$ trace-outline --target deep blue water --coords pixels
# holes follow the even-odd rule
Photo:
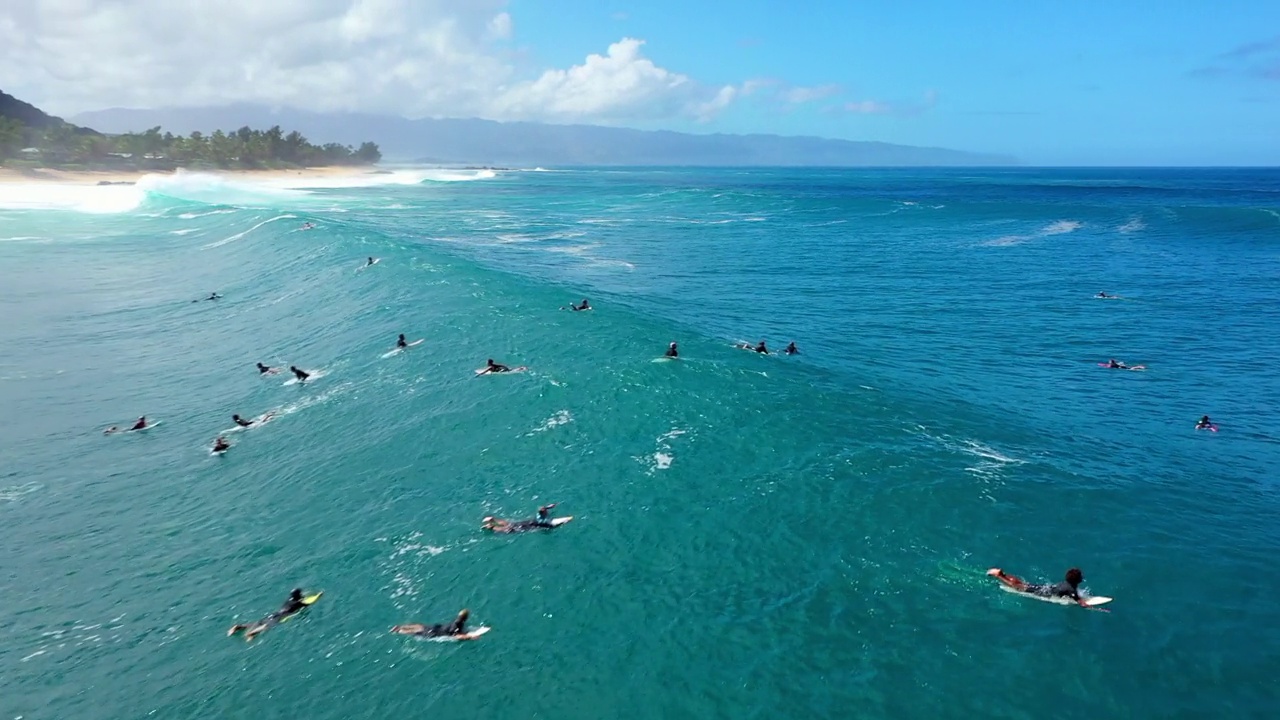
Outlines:
[[[286,183],[201,177],[147,178],[137,187],[0,186],[0,467],[0,718],[253,717],[691,717],[1030,718],[1061,713],[1110,718],[1273,716],[1280,702],[1279,526],[1280,170],[583,170],[481,173],[407,170],[337,182]],[[1041,581],[1079,565],[1091,593],[1115,597],[1105,614],[1001,593],[983,573],[992,565]],[[424,643],[386,633],[397,622],[446,622],[463,606],[493,632],[473,644]],[[312,610],[248,643],[224,637],[228,625],[271,613],[295,585],[326,592]],[[484,515],[523,518],[548,501],[575,521],[553,533],[490,537],[477,529]],[[218,458],[208,448],[231,418],[278,412],[270,424],[225,435],[234,447]],[[254,362],[322,371],[305,386],[257,376]],[[764,338],[775,351],[795,340],[801,355],[762,357],[733,345]],[[519,375],[474,377],[486,358],[530,368]],[[143,434],[101,435],[144,414],[161,425]],[[399,332],[425,344],[385,358]],[[1148,367],[1143,373],[1098,368],[1109,357]],[[679,341],[680,361],[654,362],[670,341]],[[558,309],[586,296],[597,309],[585,314]],[[1193,430],[1207,413],[1220,432]]]

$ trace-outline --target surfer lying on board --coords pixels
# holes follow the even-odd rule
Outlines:
[[[758,353],[765,354],[769,354],[765,341],[761,340],[757,345],[753,346],[748,343],[743,343],[738,346],[740,349],[752,350]]]
[[[310,374],[296,367],[291,365],[290,368],[291,372],[293,372],[299,382],[305,382],[310,376]]]
[[[135,431],[144,429],[148,427],[145,416],[141,416],[134,425],[124,431],[126,432]],[[120,428],[113,426],[104,430],[104,434],[110,434],[120,432]]]
[[[1102,299],[1107,299],[1115,297],[1110,295],[1109,295],[1102,291],[1101,291],[1094,297]]]
[[[434,624],[429,626],[422,624],[406,624],[394,626],[391,630],[392,633],[430,638],[445,637],[456,637],[461,640],[474,639],[466,633],[465,624],[469,617],[469,610],[463,608],[454,620],[446,625]]]
[[[581,302],[580,306],[572,303],[566,308],[574,311],[579,311],[588,310],[592,309],[588,302],[588,300],[584,298]],[[563,306],[561,309],[565,309]]]
[[[1121,363],[1114,359],[1109,359],[1107,367],[1111,369],[1130,369],[1125,364]]]
[[[794,341],[791,341],[784,351],[785,354],[790,355],[798,354],[798,350]]]
[[[218,436],[212,449],[213,453],[220,453],[225,451],[230,448],[230,444],[222,436]]]
[[[275,374],[279,371],[277,369],[267,366],[260,362],[256,364],[258,370],[260,374]]]
[[[494,373],[511,372],[511,367],[496,363],[491,358],[487,360],[487,365],[483,370],[481,374],[490,373]]]
[[[676,358],[678,357],[677,344],[676,342],[671,342],[665,354],[665,357]]]
[[[237,414],[233,414],[233,420],[238,426],[247,428],[253,425],[256,421],[243,419]]]
[[[244,630],[247,641],[274,625],[305,608],[307,604],[304,600],[303,589],[295,588],[279,610],[252,624],[235,624],[227,632],[228,637]]]
[[[553,529],[557,526],[550,520],[549,511],[557,505],[553,503],[539,508],[537,518],[512,522],[490,516],[483,519],[482,524],[482,529],[500,533],[514,533],[540,529]]]
[[[1088,607],[1087,603],[1079,594],[1078,587],[1083,580],[1082,570],[1073,567],[1067,571],[1063,582],[1052,584],[1031,584],[1019,577],[1007,574],[998,568],[993,568],[986,573],[996,578],[1005,585],[1017,591],[1048,598],[1069,598],[1084,607]]]

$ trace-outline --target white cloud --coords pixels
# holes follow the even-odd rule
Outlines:
[[[701,120],[709,119],[729,104],[738,93],[734,87],[708,88],[683,75],[659,67],[640,52],[645,41],[632,38],[625,38],[609,46],[606,55],[592,54],[583,63],[564,70],[548,70],[535,80],[510,86],[494,103],[502,115],[552,120],[564,120],[587,117],[603,121],[627,119],[649,119],[680,116],[693,116]]]
[[[920,115],[930,110],[937,104],[939,94],[934,90],[927,90],[920,101],[898,102],[893,103],[874,100],[866,100],[847,102],[838,107],[845,112],[856,114],[867,114],[890,115],[902,117],[912,117]]]
[[[513,62],[507,41],[516,31],[505,0],[225,0],[219,3],[152,0],[27,0],[7,4],[0,21],[0,88],[61,115],[107,107],[196,106],[246,102],[320,110],[355,110],[420,116],[451,116],[594,122],[688,118],[707,119],[732,103],[741,91],[733,86],[710,86],[659,65],[642,53],[643,40],[625,38],[568,69],[529,68]]]
[[[782,99],[789,104],[801,104],[823,99],[839,94],[841,91],[840,86],[833,84],[811,87],[794,87],[782,92]]]
[[[892,110],[891,106],[883,102],[872,100],[846,102],[843,106],[843,109],[848,112],[858,114],[889,114]]]

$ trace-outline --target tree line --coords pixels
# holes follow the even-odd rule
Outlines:
[[[17,159],[36,161],[45,166],[71,165],[130,166],[155,169],[204,166],[231,169],[239,169],[372,164],[382,159],[376,143],[366,141],[357,148],[337,143],[313,144],[297,131],[286,133],[277,125],[265,131],[243,127],[232,132],[216,131],[207,135],[197,131],[186,137],[165,132],[158,126],[141,133],[106,135],[65,123],[42,129],[28,127],[13,118],[0,117],[0,160]]]

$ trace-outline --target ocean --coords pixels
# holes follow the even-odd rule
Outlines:
[[[73,718],[732,718],[1145,718],[1274,717],[1280,702],[1280,433],[1280,170],[1007,169],[991,170],[669,169],[394,170],[344,179],[259,180],[187,174],[107,187],[0,185],[0,640],[0,719]],[[988,567],[1051,583],[1079,566],[1089,592],[1115,598],[1102,612],[1032,601],[997,589]],[[395,623],[447,623],[462,607],[491,632],[473,643],[435,643],[389,634]],[[325,594],[315,606],[247,643],[225,630],[275,611],[295,586]],[[482,517],[526,518],[547,502],[574,521],[552,532],[494,536],[479,530]],[[303,385],[256,372],[255,362],[314,373]],[[141,415],[160,424],[143,433],[102,434]],[[528,371],[475,377],[488,358]],[[273,420],[235,433],[232,413]],[[1110,358],[1147,367],[1140,373],[1099,368]],[[400,332],[423,344],[388,356]],[[764,339],[775,352],[766,356],[734,347]],[[219,457],[209,451],[219,433],[233,446]],[[560,309],[587,297],[592,312]],[[676,341],[680,360],[656,361]],[[1193,429],[1207,413],[1219,431]]]

